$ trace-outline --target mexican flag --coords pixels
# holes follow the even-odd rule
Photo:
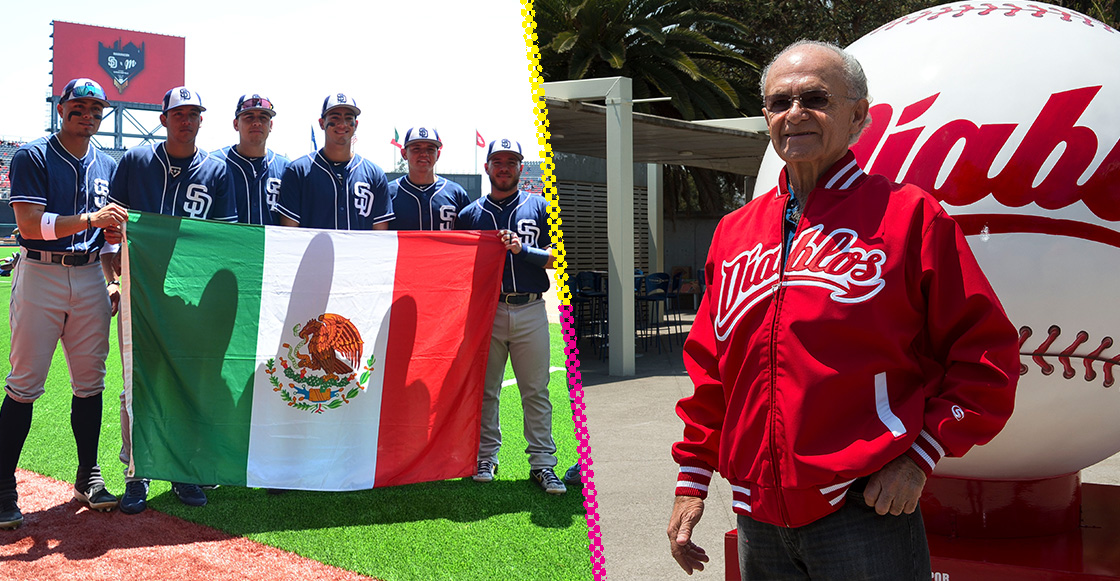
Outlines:
[[[126,409],[131,419],[132,453],[129,471],[138,476],[175,481],[308,490],[353,490],[467,476],[475,472],[483,382],[505,251],[496,235],[476,232],[353,232],[232,224],[131,212],[127,229],[120,324],[124,365]]]

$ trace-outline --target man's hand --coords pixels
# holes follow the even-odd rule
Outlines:
[[[522,248],[520,237],[510,230],[502,230],[497,234],[505,246],[505,249],[515,254],[520,253]]]
[[[870,476],[864,492],[864,498],[867,505],[874,508],[879,515],[891,514],[897,516],[903,513],[911,514],[916,510],[926,479],[925,473],[908,457],[904,455],[891,461],[880,470]]]
[[[115,203],[109,203],[96,211],[88,215],[91,224],[95,227],[105,229],[111,227],[117,227],[128,220],[128,211]]]
[[[684,496],[676,496],[667,532],[669,537],[672,555],[684,571],[690,575],[695,571],[704,571],[704,564],[710,560],[704,549],[694,544],[691,540],[692,533],[695,526],[701,519],[704,509],[704,501],[698,497]]]
[[[107,292],[108,292],[111,304],[111,317],[116,315],[119,310],[121,295],[121,288],[119,282],[114,282],[107,285]]]

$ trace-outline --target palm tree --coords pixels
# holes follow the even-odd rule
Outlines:
[[[699,8],[702,0],[537,0],[535,7],[543,78],[547,81],[623,76],[633,79],[633,98],[670,97],[671,101],[635,105],[636,111],[689,120],[742,116],[740,108],[744,101],[755,105],[754,88],[742,80],[757,77],[758,63],[746,57],[738,43],[753,35],[736,19]],[[741,178],[706,169],[671,166],[666,167],[666,212],[673,217],[679,208],[691,213],[719,216],[746,200]]]
[[[635,99],[665,96],[672,98],[671,105],[638,106],[637,110],[688,120],[736,115],[743,95],[750,93],[750,89],[737,84],[722,73],[728,68],[758,69],[757,63],[743,56],[737,45],[739,39],[749,36],[748,31],[733,18],[698,9],[695,0],[538,0],[535,4],[544,80],[565,80],[617,76],[632,78]]]

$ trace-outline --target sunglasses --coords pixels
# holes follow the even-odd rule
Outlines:
[[[70,92],[72,98],[80,98],[89,97],[103,99],[104,97],[103,93],[96,86],[90,85],[73,86]]]
[[[797,95],[776,94],[765,97],[765,108],[771,113],[783,113],[792,108],[794,100],[798,102],[803,109],[820,111],[826,109],[834,96],[824,90],[813,90]],[[856,98],[843,96],[844,99],[856,100]]]
[[[271,110],[273,109],[272,103],[267,98],[252,98],[244,100],[241,104],[240,109],[241,110],[252,108],[263,108]]]

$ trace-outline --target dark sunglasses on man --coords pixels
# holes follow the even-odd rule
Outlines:
[[[783,113],[792,108],[794,100],[798,102],[803,109],[819,111],[827,108],[834,96],[824,90],[811,90],[798,95],[775,94],[765,97],[765,108],[772,114]],[[854,100],[858,99],[854,97],[840,96],[839,98]]]

